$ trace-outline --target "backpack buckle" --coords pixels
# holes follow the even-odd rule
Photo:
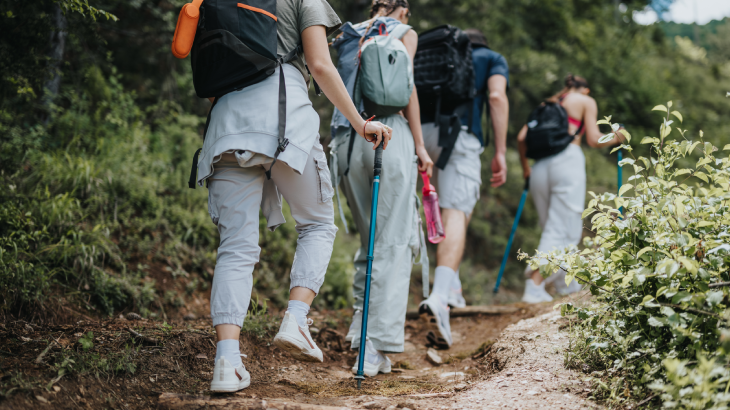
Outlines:
[[[289,141],[288,139],[284,139],[278,143],[278,150],[281,152],[285,151],[286,147],[289,145]]]

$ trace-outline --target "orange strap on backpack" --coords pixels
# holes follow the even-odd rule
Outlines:
[[[182,8],[180,13],[175,31],[171,49],[174,56],[181,59],[186,58],[191,51],[197,28],[200,15],[199,8],[204,0],[193,0],[193,2],[185,4]]]

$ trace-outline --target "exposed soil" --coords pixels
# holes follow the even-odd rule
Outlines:
[[[233,395],[207,395],[213,367],[215,337],[209,320],[202,319],[174,322],[168,325],[158,321],[117,319],[101,321],[80,320],[68,325],[43,326],[17,320],[0,324],[0,399],[0,409],[48,408],[105,408],[138,409],[165,407],[167,402],[159,402],[161,394],[166,393],[186,398],[203,395],[201,402],[188,408],[209,407],[235,399],[269,400],[269,404],[284,401],[321,406],[383,408],[394,405],[416,409],[431,407],[430,399],[451,395],[460,390],[470,391],[499,369],[490,357],[490,346],[505,328],[521,320],[549,311],[553,304],[519,305],[518,313],[452,318],[454,344],[451,349],[437,351],[445,363],[436,367],[426,359],[427,345],[425,324],[419,319],[408,321],[406,327],[406,352],[389,356],[397,366],[393,373],[365,380],[362,390],[357,390],[350,370],[356,355],[342,339],[349,324],[350,311],[312,312],[318,332],[314,336],[324,353],[325,362],[321,364],[300,363],[273,347],[270,343],[278,327],[279,317],[260,317],[258,326],[241,335],[241,351],[247,355],[243,360],[252,377],[252,383],[249,388]],[[94,347],[84,348],[82,338],[90,340]],[[234,408],[247,408],[239,404]]]

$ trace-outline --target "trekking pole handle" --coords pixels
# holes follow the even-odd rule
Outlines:
[[[528,176],[529,177],[525,178],[525,182],[523,190],[527,191],[529,188],[530,177]]]
[[[381,172],[382,168],[382,157],[384,146],[384,139],[376,149],[375,153],[374,166],[374,176],[379,176]]]

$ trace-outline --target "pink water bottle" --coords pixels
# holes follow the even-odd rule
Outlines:
[[[423,198],[423,202],[427,225],[428,240],[432,243],[436,244],[439,243],[445,239],[445,235],[443,225],[441,219],[440,209],[438,200],[438,196],[433,185],[430,184],[430,180],[426,172],[421,173],[424,185],[422,190]]]

